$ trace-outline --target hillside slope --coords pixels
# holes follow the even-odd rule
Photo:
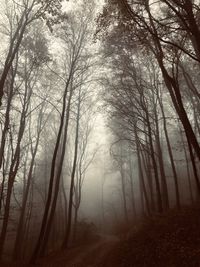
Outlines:
[[[130,235],[128,239],[121,242],[114,248],[107,258],[104,259],[101,266],[108,267],[114,266],[118,267],[200,267],[200,207],[184,208],[181,212],[172,211],[162,216],[156,216],[148,220],[139,226],[139,229]]]

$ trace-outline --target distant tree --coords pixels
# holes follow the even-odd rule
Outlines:
[[[95,147],[91,148],[92,144],[91,143],[91,137],[93,129],[93,125],[95,114],[94,110],[95,102],[89,103],[85,100],[87,100],[87,92],[82,91],[81,95],[81,99],[80,114],[79,113],[80,119],[79,134],[78,151],[79,151],[77,160],[77,164],[74,183],[73,204],[74,213],[73,226],[73,240],[76,241],[76,234],[78,219],[78,214],[81,203],[82,197],[82,189],[88,170],[90,166],[94,160],[99,147],[95,145]]]

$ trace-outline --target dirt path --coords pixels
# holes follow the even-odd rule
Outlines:
[[[111,236],[107,236],[101,235],[101,240],[96,243],[91,245],[87,245],[84,247],[75,248],[65,252],[62,252],[56,255],[53,255],[39,263],[38,266],[43,267],[94,267],[99,266],[97,267],[102,267],[102,259],[104,259],[118,242],[118,238]]]

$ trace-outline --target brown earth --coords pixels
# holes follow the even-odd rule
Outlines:
[[[112,236],[101,236],[100,240],[88,245],[82,246],[64,251],[56,252],[40,261],[34,266],[47,267],[200,267],[200,207],[191,207],[189,208],[184,208],[181,212],[173,211],[168,212],[167,214],[154,216],[139,224],[134,229],[125,240],[120,240]],[[23,265],[1,265],[1,267],[23,267]]]
[[[180,212],[172,211],[162,216],[155,216],[149,219],[139,226],[138,230],[134,233],[126,240],[117,244],[115,248],[109,253],[109,257],[102,259],[102,267],[200,267],[200,207],[194,207],[192,208],[185,208]]]

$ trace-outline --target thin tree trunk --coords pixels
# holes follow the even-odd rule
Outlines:
[[[123,206],[124,216],[125,222],[128,222],[129,220],[128,215],[127,202],[126,197],[126,193],[125,180],[123,166],[122,155],[123,157],[122,152],[122,144],[120,144],[120,166],[121,182],[122,196]]]
[[[59,161],[59,165],[57,169],[56,179],[55,183],[54,194],[52,202],[51,209],[49,214],[49,218],[46,225],[46,228],[43,239],[43,243],[41,243],[41,249],[40,256],[43,256],[45,252],[46,247],[48,242],[51,229],[51,226],[54,218],[56,207],[59,190],[61,174],[62,172],[63,163],[65,155],[67,138],[68,134],[68,129],[70,113],[71,103],[72,98],[73,94],[73,88],[71,83],[71,88],[69,96],[67,109],[66,114],[66,118],[64,132],[64,137],[62,147],[61,157]]]
[[[9,172],[8,182],[6,196],[5,210],[3,223],[0,236],[0,257],[1,257],[3,252],[4,246],[7,230],[9,217],[10,211],[10,206],[12,191],[16,175],[18,170],[20,158],[20,146],[22,138],[24,133],[25,125],[25,110],[23,110],[20,122],[20,129],[19,129],[17,145],[15,150],[14,157],[11,164]]]
[[[153,144],[151,129],[149,118],[148,112],[146,112],[147,125],[149,141],[151,154],[152,162],[154,171],[155,181],[157,197],[157,202],[158,212],[162,212],[163,210],[162,198],[160,188],[159,176],[158,173],[157,166],[156,162],[154,149]]]
[[[172,151],[170,142],[168,134],[166,118],[165,116],[163,104],[161,98],[159,101],[163,118],[163,123],[165,136],[167,144],[168,151],[170,159],[172,169],[173,173],[175,187],[176,203],[177,208],[180,209],[181,206],[180,201],[180,194],[179,190],[178,177],[175,164],[174,162],[173,153]]]
[[[32,144],[31,146],[32,158],[30,164],[28,175],[27,182],[25,189],[25,191],[23,197],[21,212],[18,225],[14,248],[13,255],[13,259],[15,260],[20,258],[21,256],[21,252],[22,244],[21,240],[23,240],[24,224],[24,220],[26,209],[29,192],[29,191],[31,184],[34,167],[36,154],[37,152],[42,128],[41,126],[42,120],[43,106],[42,108],[39,115],[38,121],[37,124],[38,122],[37,128],[38,126],[36,142],[34,149],[32,148]],[[29,131],[31,130],[30,128]]]
[[[151,205],[150,203],[151,209],[151,211],[155,211],[155,204],[154,200],[153,187],[152,178],[151,169],[147,166],[150,166],[150,162],[149,165],[146,161],[149,160],[150,161],[149,155],[146,155],[146,158],[148,159],[145,160],[144,151],[141,151],[141,155],[142,159],[145,172],[148,183],[150,195],[150,199]]]
[[[75,208],[74,213],[74,217],[73,232],[73,240],[75,243],[76,239],[77,228],[78,214],[78,208]]]
[[[68,215],[68,219],[67,223],[65,237],[62,246],[62,248],[66,248],[68,247],[71,230],[72,215],[73,199],[74,182],[76,169],[78,152],[79,134],[79,129],[80,111],[80,106],[81,102],[80,95],[80,90],[82,89],[79,89],[79,95],[77,111],[76,124],[75,143],[73,164],[72,169],[71,177],[70,192],[69,196]]]
[[[140,149],[139,138],[137,132],[136,125],[134,130],[135,132],[136,145],[138,161],[139,177],[141,184],[142,190],[144,194],[144,196],[146,207],[147,215],[150,215],[151,212],[150,209],[149,201],[147,192],[145,183],[144,178],[142,167],[142,163],[140,153]]]
[[[133,171],[131,158],[130,147],[129,150],[129,160],[130,176],[131,192],[131,199],[132,205],[133,215],[135,219],[137,216],[136,211],[135,198],[134,189],[133,178],[132,171]]]
[[[169,209],[169,203],[168,188],[166,180],[166,176],[164,166],[163,157],[160,140],[160,134],[158,120],[157,111],[155,110],[154,112],[156,128],[155,138],[156,142],[158,157],[159,166],[160,170],[160,175],[162,187],[163,206],[164,209]],[[156,110],[156,107],[155,108]]]
[[[53,189],[55,180],[55,173],[56,161],[61,139],[63,127],[64,127],[64,123],[66,108],[66,99],[68,91],[68,89],[73,71],[72,65],[71,67],[71,71],[69,75],[68,79],[66,83],[64,92],[63,97],[63,102],[62,111],[59,128],[55,146],[53,154],[53,156],[51,164],[51,168],[49,184],[48,193],[45,208],[44,215],[43,215],[41,227],[37,242],[33,253],[31,258],[30,263],[34,264],[41,250],[41,246],[43,246],[43,251],[44,249],[44,240],[45,232],[48,220],[50,208],[52,200]]]

